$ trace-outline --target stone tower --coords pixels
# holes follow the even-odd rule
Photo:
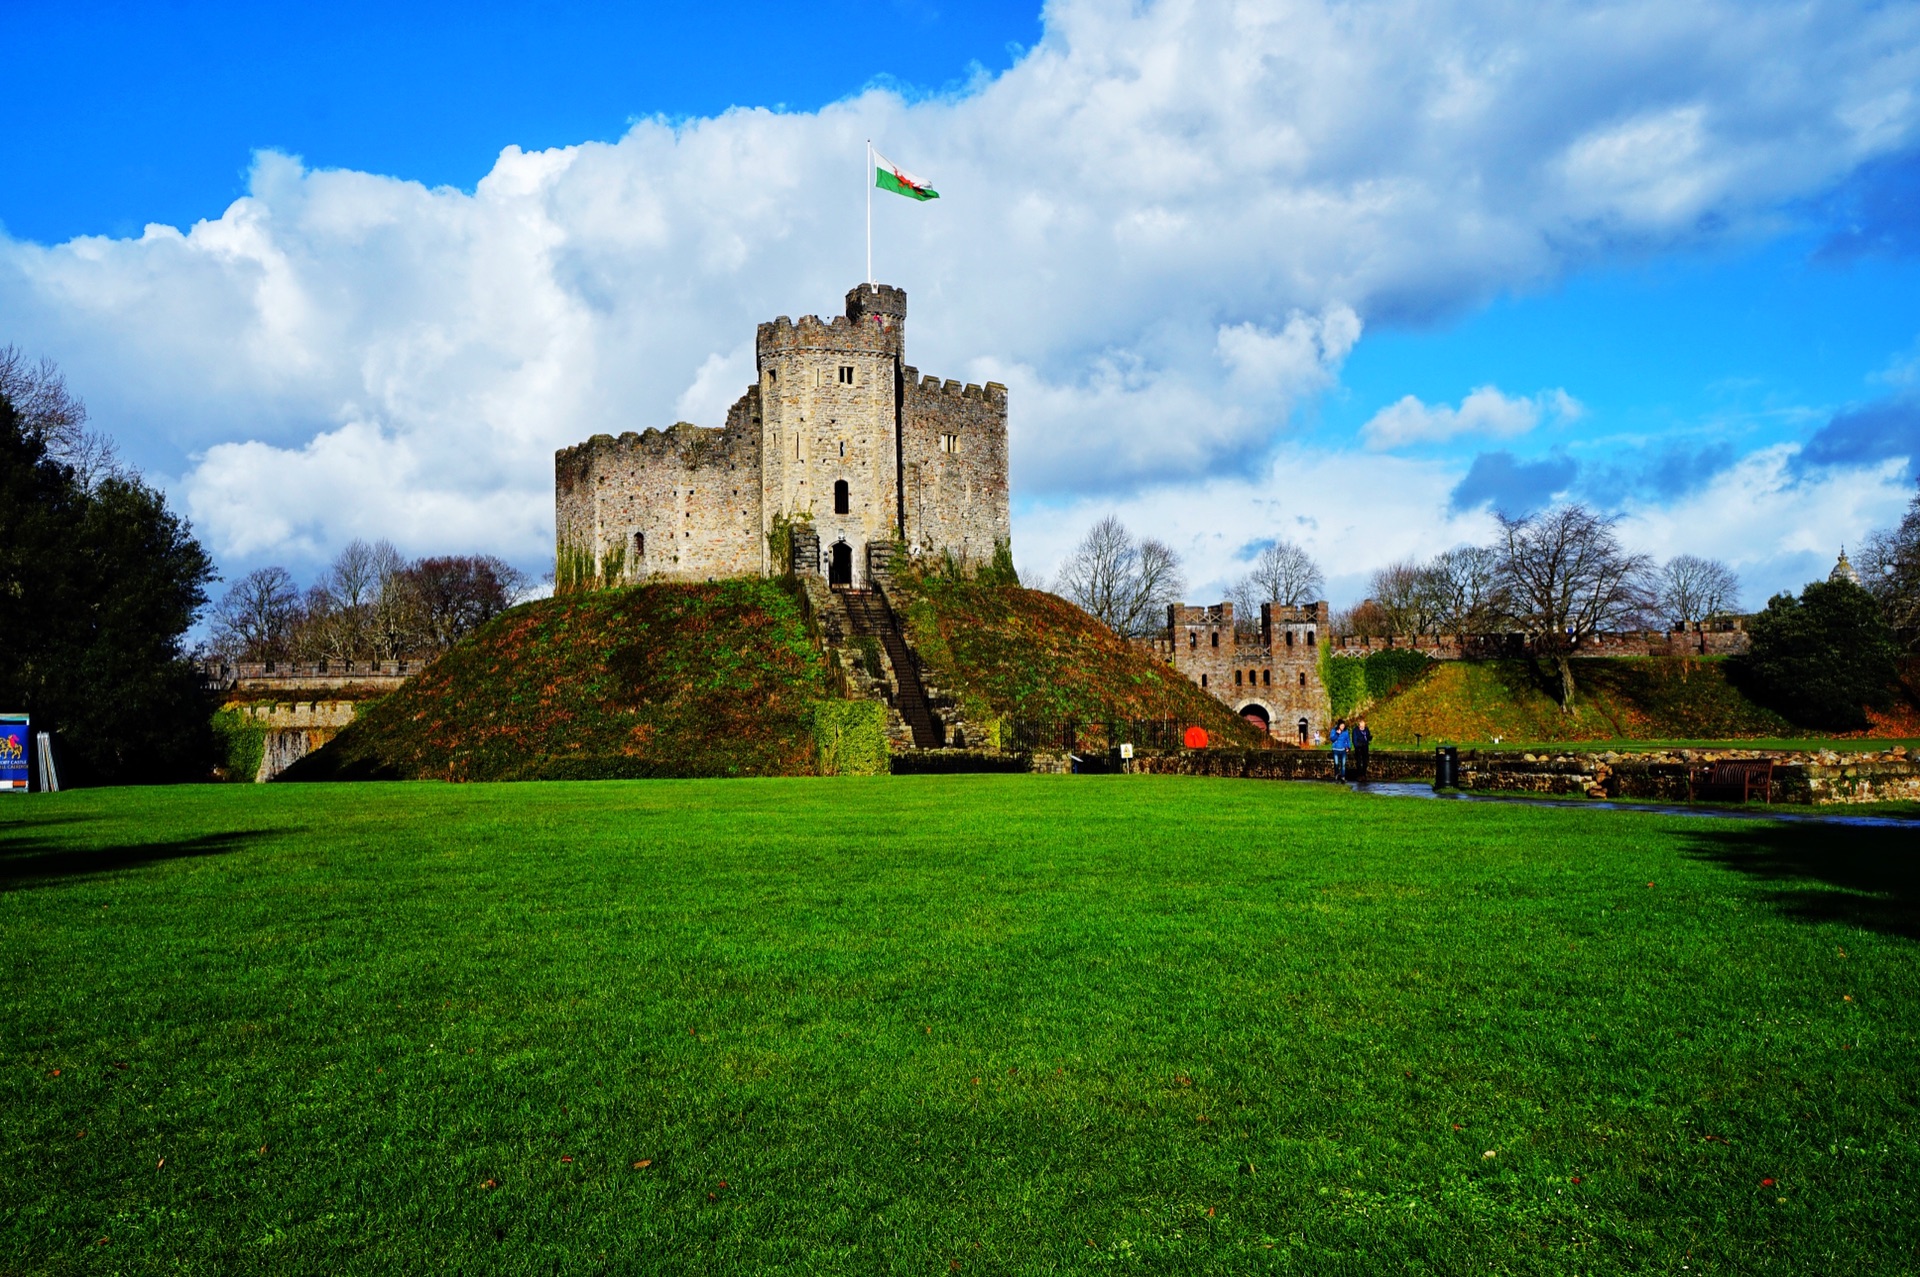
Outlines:
[[[864,585],[868,546],[900,541],[914,554],[950,555],[960,566],[983,564],[1010,536],[1005,386],[924,379],[905,362],[906,295],[892,286],[862,284],[849,291],[841,317],[777,318],[757,327],[757,380],[734,405],[723,428],[706,429],[686,423],[641,434],[599,435],[556,454],[557,589],[623,584],[650,578],[697,579],[788,570],[770,551],[770,534],[783,522],[809,523],[822,560],[793,566],[826,574],[835,584]]]

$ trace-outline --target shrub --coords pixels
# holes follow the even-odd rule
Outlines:
[[[1797,599],[1787,594],[1776,595],[1748,625],[1752,645],[1748,654],[1735,660],[1734,673],[1752,695],[1802,726],[1854,730],[1869,726],[1864,708],[1889,705],[1897,675],[1898,648],[1872,595],[1849,581],[1810,582]]]

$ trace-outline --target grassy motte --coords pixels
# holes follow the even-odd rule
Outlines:
[[[1522,660],[1433,662],[1423,677],[1365,712],[1377,745],[1413,745],[1417,732],[1424,740],[1509,741],[1729,740],[1748,737],[1781,739],[1808,735],[1781,716],[1747,699],[1729,680],[1723,659],[1601,658],[1574,662],[1578,689],[1572,715],[1563,712],[1553,692],[1557,676],[1544,665]]]
[[[940,685],[957,693],[973,720],[1008,716],[1040,721],[1123,719],[1172,719],[1205,727],[1224,743],[1251,744],[1256,739],[1250,727],[1219,701],[1159,659],[1123,639],[1072,603],[1045,592],[948,576],[905,579],[895,592],[910,640]]]
[[[751,577],[710,584],[662,584],[571,595],[523,605],[495,619],[394,693],[367,710],[336,738],[287,773],[289,780],[418,779],[472,780],[793,774],[813,770],[813,704],[829,695],[826,666],[805,626],[797,600],[776,582]]]
[[[1912,832],[1361,797],[1333,787],[1147,777],[1018,776],[472,785],[206,787],[30,795],[0,814],[0,1272],[28,1273],[1079,1272],[1132,1262],[1148,1272],[1785,1273],[1905,1271],[1920,1247],[1920,928]]]

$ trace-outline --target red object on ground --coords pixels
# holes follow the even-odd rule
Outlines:
[[[1186,729],[1184,736],[1184,747],[1195,749],[1206,748],[1209,742],[1208,734],[1204,728],[1196,725]]]

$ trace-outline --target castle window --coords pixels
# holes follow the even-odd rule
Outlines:
[[[1200,685],[1205,689],[1208,685],[1208,675],[1203,673],[1201,676],[1201,680]]]
[[[1306,631],[1306,642],[1307,646],[1315,646],[1315,635],[1313,629]]]
[[[839,454],[843,459],[846,454],[846,444],[843,439],[839,444]]]
[[[1262,671],[1262,680],[1264,685],[1271,686],[1272,683],[1271,670]]]
[[[1302,671],[1299,675],[1299,686],[1303,688],[1307,686],[1307,675]]]
[[[1190,649],[1197,649],[1197,632],[1190,631],[1189,635],[1190,643]]]
[[[838,379],[840,384],[847,385],[855,384],[855,370],[853,366],[841,365],[838,371]]]
[[[776,381],[777,369],[770,367],[766,371],[766,377],[769,383]]]
[[[1236,668],[1235,675],[1235,683],[1237,687],[1242,684],[1242,672]]]
[[[1211,645],[1217,649],[1219,646],[1219,634],[1217,630],[1211,631]]]
[[[844,480],[836,480],[834,486],[834,513],[839,514],[849,513],[850,507],[850,496],[848,483]]]
[[[634,534],[634,551],[637,558],[643,558],[645,553],[645,533],[637,530]]]
[[[958,454],[958,434],[942,434],[939,438],[940,450],[945,454]]]
[[[1294,635],[1293,631],[1289,630],[1286,633],[1286,645],[1291,648],[1294,644]]]

